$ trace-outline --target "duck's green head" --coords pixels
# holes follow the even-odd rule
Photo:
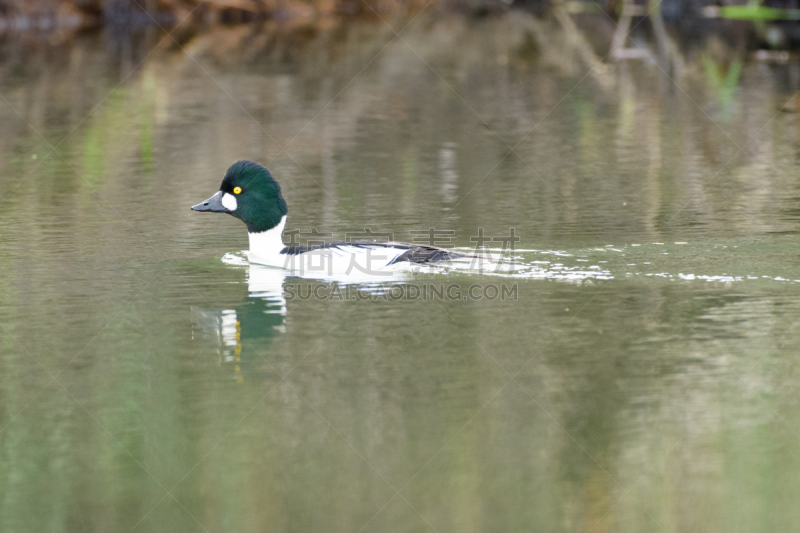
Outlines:
[[[277,226],[288,211],[287,205],[281,193],[280,187],[266,168],[259,164],[251,161],[238,161],[229,168],[217,193],[207,200],[192,207],[194,211],[220,212],[230,214],[244,222],[250,233],[258,233],[269,230]]]

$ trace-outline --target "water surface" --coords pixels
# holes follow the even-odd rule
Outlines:
[[[800,330],[798,115],[780,110],[800,85],[797,66],[745,62],[738,85],[727,94],[707,82],[698,50],[687,54],[688,69],[680,79],[669,79],[652,63],[632,63],[613,72],[613,88],[604,88],[556,27],[535,27],[523,17],[473,22],[422,14],[399,37],[377,21],[301,33],[273,27],[225,29],[172,43],[156,31],[121,44],[105,36],[82,36],[66,47],[7,43],[0,65],[0,398],[0,529],[4,531],[788,531],[800,524],[800,410],[798,377]],[[495,249],[515,231],[514,272],[419,272],[395,288],[367,285],[333,298],[334,285],[222,261],[248,246],[244,226],[230,216],[193,214],[188,207],[214,193],[228,165],[246,157],[266,164],[281,183],[290,208],[287,230],[347,237],[371,231],[409,242],[433,228],[438,244],[470,250],[481,236]],[[506,298],[463,298],[471,286],[494,285],[514,292]],[[413,298],[407,287],[457,287],[445,298]],[[389,21],[397,31],[408,21]]]

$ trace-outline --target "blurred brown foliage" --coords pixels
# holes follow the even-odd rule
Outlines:
[[[374,16],[399,9],[412,11],[424,4],[423,0],[406,0],[400,3],[387,0],[0,0],[0,30],[20,30],[62,28],[87,28],[105,25],[128,26],[141,26],[155,23],[164,25],[210,23],[236,24],[269,19],[301,21],[305,22],[338,15],[359,15]],[[453,0],[467,2],[472,0]]]

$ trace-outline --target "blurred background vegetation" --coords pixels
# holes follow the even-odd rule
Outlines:
[[[565,15],[574,14],[585,23],[600,18],[615,22],[617,31],[611,43],[614,56],[625,55],[624,30],[641,25],[657,39],[663,52],[669,53],[671,35],[683,46],[690,45],[701,35],[720,32],[741,46],[749,48],[792,49],[800,45],[800,7],[797,0],[431,0],[0,0],[0,36],[13,32],[71,33],[104,27],[119,32],[151,26],[191,28],[195,30],[221,24],[232,25],[272,20],[295,26],[329,26],[334,19],[361,17],[377,19],[400,12],[411,14],[430,8],[441,12],[483,17],[514,11],[529,12],[541,18],[554,17],[566,27],[574,25]]]

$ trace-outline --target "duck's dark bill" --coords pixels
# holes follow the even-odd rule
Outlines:
[[[223,206],[222,201],[223,192],[219,191],[214,195],[204,202],[198,204],[191,207],[191,209],[195,211],[224,212],[230,211]]]

